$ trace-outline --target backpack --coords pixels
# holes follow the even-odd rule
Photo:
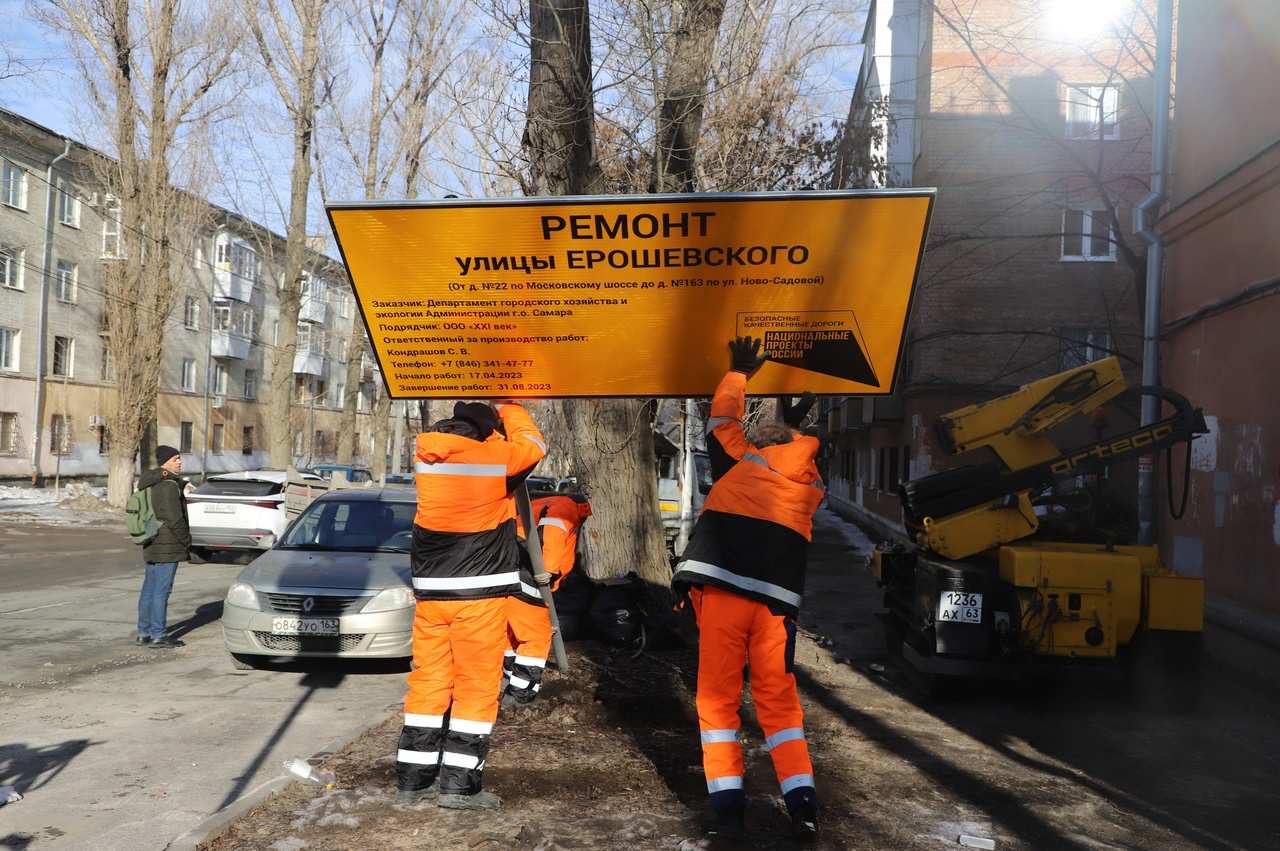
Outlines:
[[[128,500],[125,510],[125,526],[131,540],[139,546],[145,546],[155,539],[162,525],[154,513],[151,498],[151,487],[134,492]]]

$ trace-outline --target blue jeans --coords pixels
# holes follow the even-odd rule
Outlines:
[[[177,569],[177,562],[172,563],[145,564],[145,577],[138,603],[138,635],[144,638],[159,639],[165,637],[167,614],[167,605]]]

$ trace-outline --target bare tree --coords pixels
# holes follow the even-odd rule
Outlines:
[[[244,0],[245,17],[260,59],[291,121],[293,150],[284,270],[284,285],[279,294],[280,335],[273,352],[268,409],[268,449],[271,465],[283,468],[292,463],[291,410],[293,371],[304,269],[309,191],[313,169],[312,151],[320,93],[321,39],[329,0],[293,0],[291,17],[279,0]]]
[[[172,176],[184,153],[194,153],[186,137],[220,108],[211,94],[228,70],[236,43],[224,15],[215,10],[202,16],[173,0],[52,0],[39,12],[42,19],[68,36],[93,103],[109,130],[114,160],[96,159],[97,177],[115,200],[103,214],[118,220],[119,244],[103,265],[104,328],[117,377],[108,416],[111,435],[108,474],[108,501],[122,507],[130,494],[136,454],[155,412],[167,322],[177,286],[177,255],[191,249],[190,237],[205,206],[196,196],[172,185]],[[199,164],[187,158],[182,171],[190,181]]]

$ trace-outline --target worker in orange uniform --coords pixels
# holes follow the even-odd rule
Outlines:
[[[504,661],[503,707],[531,704],[540,690],[552,637],[549,614],[537,586],[540,578],[554,591],[574,567],[578,529],[591,513],[590,505],[584,500],[580,502],[569,496],[557,494],[533,500],[531,507],[538,531],[546,576],[534,577],[527,566],[522,573],[520,593],[507,597],[508,630],[510,642]]]
[[[732,837],[744,836],[743,758],[739,741],[739,709],[746,663],[757,714],[796,836],[810,841],[818,834],[814,776],[803,728],[803,716],[793,672],[796,615],[802,598],[812,520],[825,492],[814,460],[820,441],[797,430],[814,399],[809,393],[794,407],[780,400],[783,422],[758,425],[749,441],[742,428],[747,380],[764,363],[759,340],[740,338],[731,343],[731,368],[716,389],[708,422],[708,452],[715,481],[672,581],[678,595],[688,594],[699,628],[699,664],[696,699],[706,777],[714,818],[712,833]]]
[[[546,445],[534,421],[519,404],[457,403],[453,415],[417,437],[415,464],[417,499],[411,558],[414,591],[417,599],[413,633],[414,671],[409,674],[403,726],[397,756],[397,799],[406,803],[437,795],[439,806],[462,809],[491,809],[501,805],[497,796],[481,789],[489,738],[498,712],[498,695],[507,638],[506,598],[520,589],[520,554],[515,528],[512,490],[545,455]]]

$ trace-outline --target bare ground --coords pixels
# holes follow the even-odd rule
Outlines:
[[[1280,805],[1273,781],[1280,736],[1273,721],[1278,700],[1274,673],[1251,683],[1250,672],[1278,670],[1275,653],[1219,634],[1209,646],[1235,663],[1214,666],[1215,681],[1190,681],[1199,692],[1170,703],[1162,692],[1134,694],[1130,674],[1060,683],[1054,691],[1030,693],[976,687],[944,701],[923,699],[882,651],[876,589],[862,568],[867,541],[820,514],[802,634],[797,651],[798,675],[822,808],[822,848],[958,849],[961,835],[993,839],[997,848],[1280,848],[1280,831],[1270,816]],[[652,652],[633,659],[625,652],[585,642],[571,646],[572,671],[565,676],[550,670],[537,707],[499,718],[488,761],[485,785],[505,801],[498,814],[459,813],[426,804],[395,806],[393,762],[400,721],[396,715],[326,761],[338,774],[335,792],[294,783],[201,848],[214,851],[374,848],[589,849],[694,849],[708,847],[700,829],[705,800],[692,691],[697,655],[691,650]],[[744,707],[750,849],[794,848],[749,699]]]

